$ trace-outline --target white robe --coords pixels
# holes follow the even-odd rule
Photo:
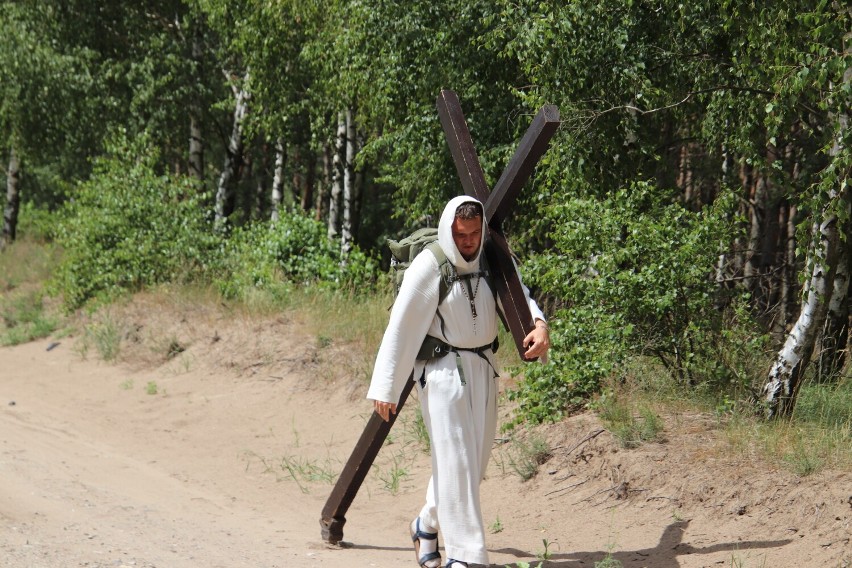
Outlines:
[[[473,277],[471,283],[477,317],[473,317],[467,291],[461,281],[452,285],[444,301],[438,306],[440,272],[437,260],[428,249],[417,256],[406,271],[379,349],[367,398],[387,402],[398,402],[400,394],[413,369],[415,379],[425,378],[425,387],[418,381],[419,396],[424,422],[429,433],[432,451],[432,477],[427,490],[426,503],[420,513],[421,521],[442,532],[446,557],[470,563],[489,565],[485,542],[479,490],[484,475],[496,429],[497,413],[497,387],[492,353],[487,351],[481,356],[469,351],[459,351],[465,380],[462,385],[455,353],[426,361],[414,361],[426,334],[442,339],[454,347],[475,348],[490,344],[498,334],[497,300],[486,279]],[[467,262],[456,247],[452,235],[452,226],[457,206],[474,198],[459,196],[448,202],[439,223],[439,244],[460,275],[478,272],[483,243],[476,257]],[[534,319],[546,318],[523,286],[526,299]],[[488,227],[483,218],[483,239]]]

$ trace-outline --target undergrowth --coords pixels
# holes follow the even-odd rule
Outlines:
[[[631,447],[660,438],[664,425],[662,417],[685,411],[699,411],[716,417],[724,439],[720,451],[768,460],[803,476],[826,469],[852,467],[852,379],[847,375],[822,384],[807,382],[802,386],[794,415],[791,419],[766,422],[756,414],[744,381],[765,363],[760,353],[731,376],[732,383],[696,388],[678,381],[658,362],[649,358],[629,358],[609,372],[613,379],[602,385],[604,394],[591,405],[623,447]],[[279,286],[246,288],[239,298],[224,298],[215,284],[162,284],[143,292],[154,297],[152,310],[162,310],[158,317],[200,317],[230,318],[237,314],[243,318],[291,317],[321,355],[329,350],[324,364],[330,369],[345,366],[354,390],[367,385],[393,300],[389,287],[368,294],[361,290],[283,283]],[[22,239],[5,249],[0,256],[0,344],[10,345],[60,333],[57,328],[78,329],[77,348],[82,355],[94,353],[103,360],[116,360],[127,341],[148,342],[157,353],[154,360],[162,362],[179,356],[187,344],[183,338],[167,333],[158,342],[138,332],[137,322],[125,321],[116,301],[76,315],[65,315],[44,288],[60,255],[56,246]],[[534,476],[537,451],[518,444],[509,465],[522,479]],[[502,330],[498,363],[503,369],[519,363],[510,334]],[[428,449],[428,440],[421,422],[414,425],[417,437]],[[523,373],[540,366],[525,365],[513,368]]]

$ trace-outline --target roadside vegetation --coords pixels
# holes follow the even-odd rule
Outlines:
[[[574,412],[592,410],[618,443],[626,449],[665,440],[665,423],[683,412],[699,412],[713,418],[722,435],[716,451],[730,456],[759,458],[803,476],[823,470],[852,467],[852,381],[845,375],[827,385],[809,381],[803,386],[795,414],[788,420],[768,422],[754,412],[746,381],[714,384],[693,388],[678,381],[657,358],[631,358],[612,368],[600,390],[573,405]],[[147,293],[163,306],[161,312],[200,312],[227,307],[249,319],[288,314],[310,324],[306,329],[317,346],[340,345],[363,356],[347,357],[352,376],[365,387],[370,375],[374,354],[382,335],[392,297],[389,286],[377,272],[372,272],[373,285],[361,289],[331,280],[322,285],[297,284],[279,272],[268,272],[268,280],[248,279],[246,285],[222,289],[223,274],[221,270],[205,283],[150,285]],[[7,346],[42,338],[72,338],[80,356],[120,362],[126,342],[141,340],[134,336],[133,322],[120,320],[118,307],[135,293],[128,290],[98,300],[73,311],[60,301],[56,273],[67,260],[54,243],[24,238],[0,254],[0,315],[0,344]],[[516,409],[504,427],[509,445],[498,460],[505,473],[531,480],[551,455],[547,440],[535,432],[536,421],[523,420],[525,404],[516,401],[522,389],[534,389],[529,385],[510,391],[504,403]],[[182,350],[181,337],[171,336],[148,340],[155,362],[165,363]],[[500,361],[524,385],[523,374],[538,366],[520,366],[512,348],[503,348]],[[428,440],[417,417],[400,434],[428,452]],[[757,363],[756,351],[740,347],[728,349],[728,357],[743,356],[737,363],[744,374]],[[387,472],[389,487],[397,484],[401,470]],[[239,281],[255,266],[244,260]],[[145,392],[156,395],[158,386],[149,383]],[[512,340],[504,330],[502,336],[505,346]]]

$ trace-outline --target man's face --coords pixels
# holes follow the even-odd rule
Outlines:
[[[479,250],[482,236],[482,220],[481,215],[470,219],[455,218],[452,225],[452,235],[456,246],[462,255],[464,259],[469,261],[474,258]]]

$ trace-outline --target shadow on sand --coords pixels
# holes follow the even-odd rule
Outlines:
[[[609,551],[580,551],[569,553],[555,553],[539,564],[538,560],[531,561],[526,559],[535,559],[535,554],[515,549],[500,549],[492,552],[512,555],[518,558],[522,558],[536,568],[587,568],[605,559],[608,554],[626,568],[637,566],[645,568],[681,568],[677,557],[695,554],[706,554],[724,551],[736,552],[779,547],[789,544],[792,540],[758,541],[740,541],[729,543],[721,543],[703,547],[696,547],[682,542],[689,521],[679,521],[666,526],[656,547],[638,550]],[[491,564],[489,568],[519,568],[519,564]]]

